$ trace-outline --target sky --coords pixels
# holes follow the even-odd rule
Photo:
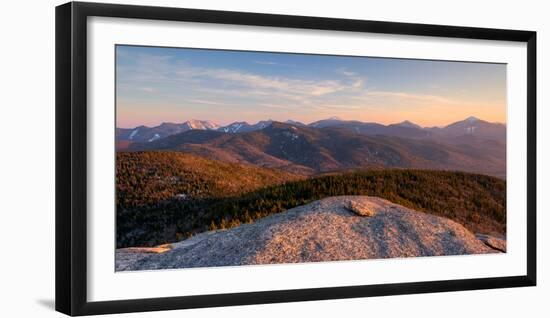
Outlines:
[[[251,124],[268,119],[279,121],[290,119],[307,123],[331,117],[389,124],[409,120],[425,127],[441,126],[473,116],[487,121],[506,123],[506,64],[501,64],[342,56],[174,48],[127,46],[120,46],[116,46],[116,97],[117,127],[129,128],[141,125],[155,126],[165,122],[181,123],[191,119],[208,120],[224,125],[237,121],[245,121]]]

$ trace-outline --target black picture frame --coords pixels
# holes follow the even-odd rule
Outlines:
[[[193,308],[361,297],[528,286],[536,286],[536,32],[526,31],[373,21],[220,11],[160,7],[72,2],[56,7],[56,219],[56,310],[69,315],[84,315]],[[422,36],[526,42],[527,49],[527,167],[527,212],[527,274],[523,276],[436,281],[341,287],[286,290],[224,294],[91,302],[87,302],[87,220],[86,216],[87,202],[87,73],[87,18],[91,16],[243,25],[343,31]]]

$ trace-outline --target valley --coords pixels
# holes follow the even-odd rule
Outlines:
[[[251,126],[244,132],[225,132],[227,127],[220,127],[216,129],[191,129],[184,132],[169,134],[163,138],[142,142],[121,138],[117,139],[118,151],[176,151],[194,154],[208,158],[234,163],[243,163],[287,171],[291,173],[308,176],[322,173],[357,168],[410,168],[465,171],[486,174],[504,178],[506,173],[506,149],[505,144],[506,130],[504,125],[490,123],[477,119],[469,118],[463,121],[451,124],[443,128],[422,128],[410,122],[388,125],[331,119],[314,122],[308,125],[287,122],[263,121]],[[219,126],[210,123],[211,128]],[[249,130],[253,126],[259,129]]]

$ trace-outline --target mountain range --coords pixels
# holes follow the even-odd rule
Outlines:
[[[327,119],[316,121],[307,125],[298,121],[290,120],[283,122],[298,127],[324,128],[329,127],[345,128],[360,134],[371,135],[378,135],[397,136],[409,138],[420,138],[457,137],[468,135],[496,140],[504,142],[506,134],[506,125],[499,123],[492,123],[473,117],[469,117],[464,120],[453,123],[443,127],[423,127],[407,120],[396,124],[385,125],[373,122],[366,122],[351,120],[343,120],[337,117],[332,117]],[[270,126],[274,121],[270,119],[251,124],[244,121],[235,122],[225,126],[221,126],[211,121],[194,119],[179,124],[175,123],[164,123],[154,127],[140,126],[133,128],[116,128],[116,141],[141,142],[151,142],[172,135],[192,130],[209,130],[230,133],[245,133],[260,130]]]
[[[133,128],[116,128],[116,140],[119,141],[142,142],[150,142],[172,135],[192,130],[215,130],[221,127],[220,126],[210,121],[198,120],[193,119],[180,124],[174,123],[162,123],[161,125],[153,127],[141,126]]]
[[[136,128],[128,136],[134,134],[132,142],[125,144],[119,138],[118,150],[139,151],[180,151],[227,162],[244,163],[306,175],[361,168],[384,168],[388,167],[457,170],[475,172],[504,177],[506,169],[506,127],[502,124],[496,124],[472,118],[440,128],[419,128],[414,124],[406,121],[398,124],[386,125],[353,121],[348,121],[332,118],[315,122],[308,125],[270,121],[263,121],[253,125],[233,126],[219,127],[209,122],[200,122],[204,128],[191,128],[185,123],[180,125],[185,131],[158,138],[151,137],[136,141],[142,128]],[[157,129],[154,134],[161,135],[158,129],[162,125],[150,129]],[[142,134],[149,136],[153,133],[146,130]]]

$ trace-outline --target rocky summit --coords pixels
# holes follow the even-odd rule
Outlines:
[[[221,230],[202,233],[185,240],[168,245],[163,245],[161,249],[121,248],[116,251],[116,271],[246,265],[313,262],[450,255],[500,253],[506,251],[506,240],[479,234],[477,236],[458,223],[448,219],[413,210],[380,198],[364,196],[337,196],[320,200],[260,219],[254,223],[246,224],[227,230]],[[366,207],[369,213],[352,212],[354,209]]]

